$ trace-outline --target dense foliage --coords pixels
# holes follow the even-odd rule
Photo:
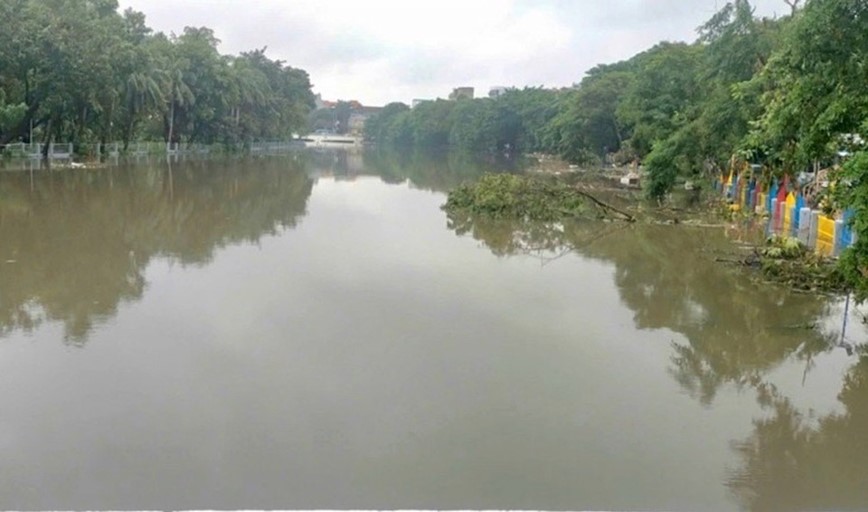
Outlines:
[[[493,219],[512,219],[538,221],[552,221],[568,217],[574,217],[588,212],[586,197],[578,193],[576,189],[562,182],[528,175],[500,174],[486,174],[475,183],[462,185],[451,191],[444,209],[451,212],[459,211],[472,214],[480,214]]]
[[[501,151],[508,148],[553,153],[573,163],[588,164],[640,162],[647,172],[644,189],[654,198],[664,197],[679,179],[711,178],[726,172],[734,158],[762,165],[768,174],[794,176],[813,167],[841,166],[834,195],[839,209],[852,208],[857,244],[843,259],[843,270],[862,298],[868,298],[868,135],[868,2],[857,0],[787,0],[789,15],[772,19],[757,17],[749,0],[732,0],[698,29],[698,38],[692,44],[663,42],[623,62],[596,66],[573,88],[562,90],[524,89],[494,99],[429,102],[412,109],[400,104],[383,113],[366,135],[380,142],[416,146],[433,144],[474,151]]]
[[[559,92],[540,88],[510,89],[497,98],[465,99],[450,101],[441,99],[423,102],[412,109],[401,103],[391,103],[365,124],[365,135],[367,139],[386,145],[409,146],[428,148],[451,148],[469,152],[523,151],[528,152],[545,150],[545,134],[549,124],[558,111]]]
[[[30,140],[32,126],[34,142],[64,141],[78,144],[121,141],[126,145],[135,140],[238,144],[254,140],[286,138],[306,127],[307,115],[314,102],[307,73],[266,57],[264,48],[235,56],[221,55],[212,29],[187,27],[181,35],[155,33],[146,25],[144,14],[129,9],[119,14],[117,0],[6,0],[0,3],[0,144]]]
[[[692,43],[663,42],[625,61],[595,67],[574,87],[562,90],[514,89],[497,98],[425,102],[412,109],[402,104],[393,104],[369,124],[366,136],[381,143],[420,146],[442,146],[475,151],[501,151],[508,148],[552,153],[579,164],[640,161],[649,170],[649,194],[660,197],[668,192],[678,176],[716,175],[728,167],[733,155],[765,165],[779,173],[795,173],[814,162],[832,163],[840,134],[865,133],[866,103],[866,46],[868,22],[864,0],[809,0],[801,10],[798,1],[787,2],[794,8],[789,16],[771,19],[757,17],[749,0],[732,0],[698,29],[698,38]]]

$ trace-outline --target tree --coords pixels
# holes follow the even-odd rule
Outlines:
[[[567,160],[576,163],[595,163],[603,161],[607,154],[619,151],[629,133],[627,128],[617,115],[618,109],[631,87],[635,76],[631,68],[633,63],[624,62],[612,65],[602,65],[591,69],[576,89],[564,94],[559,111],[547,128],[546,146]]]
[[[534,151],[542,149],[546,127],[557,111],[558,92],[539,88],[527,88],[522,90],[514,89],[495,99],[485,98],[457,101],[436,100],[423,103],[410,110],[405,104],[395,103],[386,106],[380,114],[368,120],[366,124],[365,134],[368,139],[390,145],[413,146],[421,148],[453,148],[461,151],[487,153],[504,150]]]
[[[176,110],[186,108],[195,103],[196,98],[191,89],[184,80],[184,74],[179,65],[176,64],[169,72],[167,83],[167,87],[166,96],[168,100],[168,110],[166,116],[167,131],[165,138],[168,148],[172,143],[176,143],[178,138],[175,130]]]
[[[762,89],[763,108],[748,139],[748,145],[781,165],[784,172],[789,173],[815,162],[831,165],[842,147],[843,137],[868,139],[868,99],[865,86],[868,81],[868,4],[859,0],[809,0],[785,28],[782,40],[763,71],[755,80],[755,86]],[[865,205],[868,198],[868,159],[865,155],[866,147],[858,145],[849,149],[855,154],[845,164],[835,189],[837,204],[842,209],[853,208],[852,224],[857,236],[857,244],[846,253],[841,262],[842,268],[860,300],[868,298],[868,212]]]
[[[4,91],[0,88],[0,133],[4,133],[20,123],[26,114],[27,110],[27,105],[23,103],[13,104],[6,104]]]
[[[307,125],[309,113],[315,104],[308,75],[305,71],[287,66],[283,61],[269,59],[265,54],[265,48],[241,54],[241,59],[254,70],[261,74],[265,81],[264,83],[256,79],[254,84],[265,95],[260,97],[262,101],[251,103],[249,120],[256,137],[267,139],[284,138],[292,136],[293,132],[302,132]]]
[[[388,104],[379,112],[368,119],[365,124],[364,135],[367,140],[379,142],[384,142],[388,140],[388,130],[399,114],[411,110],[406,104],[398,102],[394,102]]]
[[[58,140],[80,143],[103,143],[118,136],[126,147],[133,138],[162,138],[169,142],[238,142],[255,138],[283,138],[303,129],[313,98],[307,73],[266,57],[264,48],[234,57],[219,54],[214,32],[206,27],[187,27],[179,37],[152,33],[143,14],[129,9],[119,14],[117,0],[11,0],[0,3],[0,144],[16,140],[28,140],[31,126],[43,142]]]
[[[638,157],[643,158],[649,153],[656,142],[664,140],[685,124],[692,115],[699,93],[698,72],[704,48],[700,45],[679,43],[662,43],[635,58],[637,70],[623,101],[619,104],[617,115],[619,121],[632,132],[628,143]]]
[[[506,134],[512,131],[513,145],[515,149],[525,152],[543,151],[546,128],[558,112],[558,100],[561,95],[559,91],[537,87],[533,88],[529,87],[522,89],[509,89],[496,98],[495,104],[501,109],[503,114],[502,121],[509,124],[501,128]]]
[[[783,39],[759,79],[765,91],[762,99],[764,108],[751,139],[754,145],[786,162],[792,170],[830,156],[830,147],[840,135],[858,131],[868,112],[868,97],[864,85],[868,76],[868,5],[858,0],[811,0],[796,16],[785,32]]]

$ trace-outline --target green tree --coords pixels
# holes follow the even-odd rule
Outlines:
[[[561,95],[559,91],[537,87],[533,88],[529,87],[522,89],[509,89],[501,95],[495,99],[495,103],[501,110],[500,122],[506,123],[499,128],[503,135],[512,134],[508,138],[514,139],[510,142],[516,149],[527,152],[545,151],[544,141],[547,127],[558,112],[558,100]]]
[[[859,0],[810,0],[785,28],[781,42],[761,75],[754,82],[763,89],[763,109],[748,140],[749,147],[768,156],[782,166],[784,172],[792,172],[813,162],[832,163],[838,150],[843,149],[844,138],[868,140],[868,93],[865,85],[868,81],[868,4]],[[860,300],[868,298],[868,165],[867,148],[862,144],[849,148],[855,154],[845,164],[835,191],[838,207],[854,209],[853,228],[857,235],[857,244],[842,257],[841,266]]]
[[[689,120],[700,93],[698,73],[704,48],[700,45],[680,43],[662,43],[636,57],[637,72],[624,99],[619,105],[617,115],[620,122],[631,131],[629,143],[636,155],[642,158],[649,154],[654,144],[672,135]]]
[[[0,88],[0,133],[3,133],[12,129],[19,124],[26,114],[27,110],[27,106],[25,103],[11,104],[7,104],[5,100],[5,92]]]
[[[450,114],[449,146],[456,149],[473,152],[492,152],[517,146],[521,129],[521,121],[517,113],[499,100],[485,99],[458,101]]]
[[[165,139],[167,146],[178,142],[179,138],[175,129],[176,125],[177,111],[185,109],[189,107],[195,103],[196,98],[192,90],[185,81],[182,69],[178,66],[173,66],[168,73],[166,96],[167,100],[166,125],[166,132]]]
[[[591,163],[603,161],[607,154],[618,152],[629,134],[627,128],[617,115],[618,109],[630,90],[634,79],[631,62],[624,62],[613,65],[600,65],[589,71],[577,88],[564,95],[559,113],[552,120],[547,128],[547,147],[569,161],[577,163]]]
[[[406,104],[398,102],[394,102],[388,104],[379,112],[366,121],[364,131],[364,135],[367,140],[379,142],[384,142],[388,140],[388,131],[397,116],[402,113],[410,110]]]
[[[448,146],[451,127],[450,122],[450,115],[458,102],[438,99],[434,101],[425,102],[415,107],[411,112],[410,118],[413,135],[413,140],[416,145],[429,148],[444,148]]]
[[[307,73],[266,57],[263,49],[233,57],[219,54],[214,32],[206,27],[186,28],[180,36],[167,37],[161,33],[154,34],[147,25],[143,14],[129,9],[119,14],[116,0],[11,0],[0,3],[0,88],[3,98],[0,116],[0,143],[28,139],[31,127],[42,142],[103,143],[119,137],[126,147],[135,138],[162,138],[168,142],[239,142],[257,138],[284,138],[304,129],[307,114],[314,104]]]
[[[775,156],[790,170],[830,157],[839,135],[858,132],[868,113],[868,96],[865,85],[868,74],[868,33],[868,5],[859,0],[811,0],[795,17],[784,32],[781,41],[758,80],[764,89],[763,102],[764,108],[751,139],[753,146]]]

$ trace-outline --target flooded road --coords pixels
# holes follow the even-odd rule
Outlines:
[[[210,509],[233,508],[500,508],[642,510],[861,510],[868,506],[868,355],[859,355],[867,334],[856,312],[841,340],[844,302],[760,285],[713,259],[729,245],[721,229],[587,223],[541,226],[452,217],[440,210],[447,189],[474,175],[476,168],[462,161],[416,161],[327,153],[252,159],[144,164],[105,169],[0,173],[0,509],[161,508]]]

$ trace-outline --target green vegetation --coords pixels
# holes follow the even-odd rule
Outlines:
[[[839,203],[849,206],[853,211],[852,228],[857,237],[856,241],[852,248],[844,252],[840,261],[840,267],[848,283],[853,287],[857,297],[861,300],[868,298],[868,152],[862,151],[844,164],[841,177],[841,183],[850,183],[850,186],[840,186],[836,188],[836,193]]]
[[[266,57],[264,48],[234,56],[220,55],[212,29],[187,27],[181,35],[155,33],[146,25],[144,14],[128,9],[121,14],[116,0],[9,0],[0,3],[0,144],[30,140],[32,126],[34,142],[71,142],[77,145],[122,141],[125,147],[133,140],[160,140],[169,142],[220,143],[235,146],[256,140],[285,139],[305,128],[313,100],[307,73]]]
[[[444,208],[448,211],[463,211],[473,214],[479,214],[498,219],[514,219],[540,221],[551,221],[567,217],[574,217],[587,213],[586,199],[575,189],[562,182],[524,175],[500,174],[487,174],[475,183],[462,185],[450,192]]]
[[[514,89],[497,98],[425,102],[413,109],[401,104],[392,104],[367,126],[366,137],[381,143],[420,146],[443,146],[470,151],[500,151],[506,148],[552,153],[577,164],[598,164],[608,159],[618,163],[640,160],[649,172],[647,192],[656,198],[668,193],[678,177],[718,176],[735,155],[765,165],[778,174],[794,174],[815,162],[832,163],[843,134],[868,135],[868,94],[866,90],[868,43],[868,6],[860,0],[809,0],[801,10],[795,0],[791,15],[773,19],[756,17],[749,0],[732,0],[697,30],[700,34],[694,43],[663,42],[625,61],[595,67],[574,87],[560,90]]]
[[[545,143],[546,131],[550,122],[557,112],[560,92],[539,88],[511,89],[496,98],[450,101],[440,99],[433,101],[424,102],[412,109],[401,103],[388,104],[381,113],[367,122],[365,128],[365,138],[385,145],[412,146],[419,148],[450,148],[468,152],[489,152],[518,150],[526,152],[543,151],[548,149]]]
[[[833,196],[835,209],[852,209],[856,246],[842,257],[841,271],[860,299],[868,299],[868,144],[868,16],[868,3],[860,0],[789,0],[790,14],[775,19],[757,17],[749,0],[732,0],[698,29],[698,39],[691,43],[663,42],[623,62],[596,66],[573,88],[560,90],[516,89],[496,99],[427,102],[413,109],[395,104],[370,126],[368,137],[382,143],[416,146],[436,145],[475,151],[502,151],[507,148],[555,154],[572,163],[592,165],[638,161],[645,169],[644,189],[651,198],[664,198],[680,179],[708,180],[728,171],[734,158],[762,165],[767,176],[794,176],[815,166],[827,168],[841,163],[840,151],[847,151]]]
[[[840,268],[832,261],[806,249],[797,239],[788,237],[774,236],[768,240],[767,245],[758,251],[756,261],[764,277],[771,281],[778,282],[801,291],[842,292],[847,291],[847,284]]]
[[[840,163],[839,150],[849,153],[837,178],[833,207],[854,209],[853,226],[859,242],[842,259],[842,272],[861,300],[868,297],[868,127],[868,4],[863,0],[787,0],[791,13],[774,19],[757,17],[749,0],[732,0],[700,27],[695,42],[663,42],[624,61],[594,67],[573,87],[556,90],[537,88],[512,89],[495,98],[429,101],[412,108],[399,103],[389,104],[365,125],[366,137],[381,144],[421,149],[446,147],[476,153],[546,152],[582,166],[639,161],[646,171],[645,190],[652,198],[663,198],[680,179],[700,180],[726,171],[734,157],[762,165],[768,174],[793,176],[814,165],[826,167]],[[17,142],[71,142],[76,145],[159,140],[169,143],[204,143],[236,148],[257,140],[284,139],[313,125],[348,127],[350,106],[344,102],[325,117],[309,119],[313,98],[307,73],[267,57],[263,48],[233,56],[219,54],[217,37],[206,27],[187,27],[180,35],[155,33],[146,25],[144,15],[129,9],[120,14],[117,0],[10,0],[0,3],[0,145]]]

